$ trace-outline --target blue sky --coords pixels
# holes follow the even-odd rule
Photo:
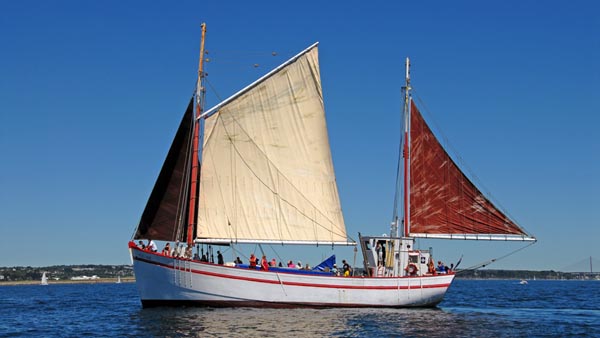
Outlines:
[[[391,221],[405,56],[412,57],[412,77],[417,103],[436,132],[445,137],[466,166],[517,222],[540,239],[537,244],[490,267],[524,269],[559,269],[590,256],[600,258],[600,178],[600,137],[597,131],[600,120],[600,5],[593,1],[428,2],[424,4],[355,1],[255,2],[22,1],[0,3],[0,266],[96,263],[129,264],[127,246],[194,86],[198,62],[200,22],[208,23],[207,46],[212,61],[206,65],[211,88],[208,106],[216,103],[215,97],[227,97],[305,47],[319,40],[321,71],[330,138],[343,210],[349,235],[387,233]],[[421,247],[433,246],[436,256],[453,262],[464,253],[464,267],[506,254],[520,246],[512,243],[423,241]],[[318,258],[296,252],[294,257],[318,263]],[[337,250],[338,259],[351,256],[350,248]]]

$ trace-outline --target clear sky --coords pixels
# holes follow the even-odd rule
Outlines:
[[[524,269],[559,269],[590,256],[600,258],[600,135],[600,4],[596,1],[434,1],[409,3],[404,1],[243,1],[2,1],[0,5],[0,266],[101,263],[129,264],[127,247],[194,86],[197,70],[201,21],[209,25],[206,44],[211,60],[206,66],[211,87],[208,107],[215,103],[214,96],[227,97],[297,52],[319,40],[321,71],[330,141],[345,218],[349,235],[388,233],[392,212],[405,56],[412,57],[412,79],[417,102],[437,133],[443,134],[462,161],[517,222],[538,238],[540,242],[490,267]],[[463,253],[465,267],[510,252],[522,244],[433,240],[419,244],[423,247],[433,246],[437,256],[453,262]],[[337,259],[351,255],[349,249],[342,249]],[[315,265],[319,259],[305,256]]]

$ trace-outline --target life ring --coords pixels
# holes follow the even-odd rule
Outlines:
[[[405,270],[407,273],[407,274],[412,276],[416,275],[418,271],[418,267],[413,263],[409,263],[405,269]]]

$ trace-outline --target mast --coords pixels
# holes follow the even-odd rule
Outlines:
[[[201,23],[201,36],[200,51],[198,73],[196,93],[196,117],[194,120],[194,131],[192,148],[192,159],[191,176],[189,208],[189,212],[186,244],[193,244],[193,231],[196,220],[196,206],[198,191],[199,164],[198,162],[199,140],[199,126],[200,122],[199,118],[202,112],[201,97],[201,93],[204,89],[202,85],[202,80],[204,76],[203,71],[204,51],[204,47],[206,28],[206,23]]]
[[[409,194],[410,190],[409,181],[410,170],[409,163],[410,151],[409,147],[410,115],[410,74],[409,70],[410,66],[410,61],[408,57],[406,59],[406,71],[405,75],[406,83],[404,88],[404,109],[403,109],[405,121],[404,126],[404,146],[403,150],[404,164],[404,215],[402,236],[409,236],[410,214],[410,207]]]

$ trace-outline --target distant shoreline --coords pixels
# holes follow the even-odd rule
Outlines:
[[[71,284],[109,284],[117,282],[117,278],[101,278],[93,280],[49,280],[48,285]],[[508,281],[512,280],[515,281],[525,280],[535,282],[535,280],[528,278],[521,279],[517,278],[462,278],[458,277],[455,279],[465,281],[469,280],[474,281],[488,281],[492,280],[499,281],[503,280]],[[0,282],[0,286],[9,286],[32,285],[41,285],[39,280],[28,280],[26,281],[4,281]],[[537,279],[537,281],[600,281],[596,279],[580,280],[582,279],[555,279],[548,278],[544,279]],[[121,278],[121,283],[135,283],[135,277],[128,277],[126,278]]]
[[[98,278],[100,279],[88,280],[49,280],[48,283],[49,285],[60,284],[88,284],[111,283],[117,283],[117,278]],[[26,281],[4,281],[0,282],[0,286],[7,286],[30,285],[41,285],[41,282],[38,280],[28,280]],[[121,278],[121,283],[131,283],[135,282],[135,278],[129,277],[125,278]]]

